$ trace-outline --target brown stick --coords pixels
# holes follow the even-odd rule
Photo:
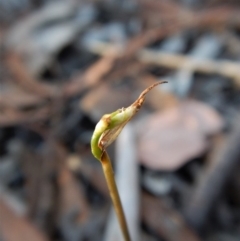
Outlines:
[[[239,146],[240,140],[240,118],[237,119],[237,124],[228,137],[221,140],[221,143],[217,145],[209,160],[209,165],[202,176],[198,183],[192,198],[189,201],[186,206],[185,216],[189,223],[197,229],[202,229],[210,211],[220,194],[224,191],[224,187],[231,174],[234,167],[238,164],[240,155],[240,150]]]
[[[173,209],[155,197],[151,196],[145,192],[142,192],[142,221],[157,234],[165,240],[170,241],[200,241],[200,239],[187,225],[182,217]]]

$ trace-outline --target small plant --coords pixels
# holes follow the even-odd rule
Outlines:
[[[112,167],[110,159],[106,151],[106,149],[118,136],[124,127],[134,116],[139,110],[143,104],[145,99],[146,94],[153,88],[158,85],[167,82],[165,81],[161,81],[153,84],[143,91],[138,98],[133,104],[126,108],[119,109],[111,114],[105,114],[96,125],[91,141],[91,147],[92,153],[96,159],[97,159],[101,162],[103,170],[111,197],[118,219],[125,241],[131,241],[126,221],[121,202],[116,184]]]

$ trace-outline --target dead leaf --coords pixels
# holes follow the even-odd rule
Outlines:
[[[175,170],[180,167],[193,158],[203,153],[208,146],[207,136],[218,132],[223,128],[224,124],[223,120],[213,108],[201,102],[188,100],[180,103],[177,106],[160,113],[154,114],[147,119],[143,129],[140,131],[139,152],[142,163],[150,168],[170,171]]]

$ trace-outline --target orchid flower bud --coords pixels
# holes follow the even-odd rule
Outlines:
[[[139,110],[142,106],[144,102],[146,94],[153,88],[158,85],[164,83],[168,83],[165,81],[159,81],[161,82],[157,82],[150,86],[142,92],[138,98],[133,104],[126,108],[122,108],[112,113],[103,115],[103,116],[97,124],[94,131],[91,141],[91,146],[92,153],[97,160],[101,160],[101,158],[102,154],[105,150],[118,136],[121,132],[124,127],[134,116]]]

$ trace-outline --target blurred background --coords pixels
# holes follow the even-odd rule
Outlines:
[[[0,0],[0,42],[1,46],[0,71],[0,241],[123,241],[115,216],[100,163],[92,157],[89,143],[95,126],[102,115],[130,105],[146,87],[160,80],[168,80],[167,84],[156,87],[149,93],[141,110],[126,127],[118,139],[108,150],[112,160],[131,235],[133,241],[240,241],[240,116],[240,1],[208,0],[78,0],[59,1],[47,0]]]

